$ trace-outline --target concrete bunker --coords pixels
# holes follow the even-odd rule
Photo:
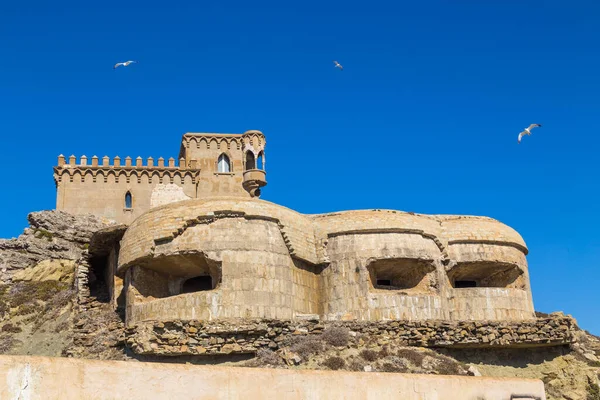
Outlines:
[[[161,298],[204,291],[211,291],[217,289],[221,283],[222,275],[221,262],[213,259],[202,252],[187,252],[175,254],[165,255],[152,258],[132,268],[131,279],[131,285],[143,298]]]
[[[448,277],[453,288],[457,289],[483,287],[510,288],[515,288],[524,289],[523,282],[523,271],[519,266],[514,264],[491,261],[475,261],[473,262],[458,262],[448,273]]]
[[[397,290],[406,290],[414,292],[427,292],[433,290],[435,281],[434,271],[435,267],[431,260],[425,260],[409,258],[396,258],[392,259],[380,259],[372,261],[367,265],[372,289]]]

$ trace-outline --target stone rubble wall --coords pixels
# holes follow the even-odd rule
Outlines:
[[[185,355],[208,355],[253,353],[262,348],[274,350],[284,347],[300,336],[322,334],[329,326],[346,327],[350,332],[351,344],[363,345],[366,340],[375,341],[378,345],[393,344],[404,346],[434,347],[466,347],[483,348],[500,347],[504,348],[517,347],[555,346],[571,344],[575,341],[574,331],[576,327],[575,321],[569,316],[558,316],[523,322],[471,321],[457,322],[436,321],[420,322],[392,321],[367,323],[363,322],[338,322],[334,324],[326,324],[316,321],[239,320],[212,322],[179,320],[168,322],[150,322],[126,329],[127,345],[135,354],[172,356]]]

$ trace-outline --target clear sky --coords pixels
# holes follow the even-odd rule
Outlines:
[[[600,1],[453,1],[389,2],[369,1],[237,2],[19,1],[0,1],[0,155],[3,165],[0,237],[17,236],[26,225],[27,212],[55,207],[55,189],[51,171],[58,155],[177,157],[180,136],[187,131],[235,132],[258,128],[266,134],[268,183],[262,198],[308,213],[364,208],[386,208],[425,213],[491,215],[521,232],[530,250],[528,258],[536,310],[547,312],[562,310],[575,316],[582,327],[599,335],[600,265],[599,166],[600,122]],[[517,133],[533,122],[544,124],[517,145]],[[114,62],[138,59],[139,64],[113,71]],[[333,59],[345,66],[343,71],[334,68]]]

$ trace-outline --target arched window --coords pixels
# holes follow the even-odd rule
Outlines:
[[[257,163],[257,168],[261,170],[264,170],[264,161],[263,152],[261,151],[258,156]]]
[[[255,157],[252,151],[247,151],[246,154],[246,158],[245,169],[248,170],[254,169],[256,168]]]
[[[228,173],[231,171],[229,158],[226,154],[222,153],[218,158],[218,172],[221,173]]]
[[[125,196],[125,208],[127,209],[131,209],[132,207],[132,196],[130,192],[128,191]]]

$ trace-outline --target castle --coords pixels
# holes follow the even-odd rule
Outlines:
[[[261,187],[266,185],[264,148],[265,137],[260,131],[248,131],[242,134],[186,133],[182,137],[178,159],[170,158],[166,161],[162,157],[155,161],[151,156],[145,161],[139,156],[134,161],[128,156],[123,161],[117,156],[112,161],[106,156],[100,161],[96,155],[89,160],[86,156],[80,157],[79,164],[73,155],[67,160],[62,154],[58,158],[58,164],[54,169],[54,177],[57,189],[56,209],[75,214],[92,214],[123,223],[129,223],[153,207],[174,201],[219,196],[232,196],[244,198],[259,197]]]
[[[126,158],[123,166],[117,157],[111,166],[108,158],[79,159],[59,157],[54,173],[57,189],[57,209],[76,214],[93,214],[111,219],[122,224],[97,233],[89,246],[95,275],[107,284],[113,306],[125,309],[126,321],[130,326],[152,321],[192,320],[216,321],[236,318],[294,320],[304,319],[377,321],[394,320],[423,321],[434,320],[457,321],[521,321],[535,319],[526,258],[528,250],[521,236],[508,226],[487,217],[418,214],[389,210],[363,210],[314,215],[304,215],[279,205],[258,199],[261,187],[267,184],[264,163],[265,137],[260,131],[248,131],[242,134],[210,134],[188,133],[183,135],[177,167],[174,159],[143,162]]]

